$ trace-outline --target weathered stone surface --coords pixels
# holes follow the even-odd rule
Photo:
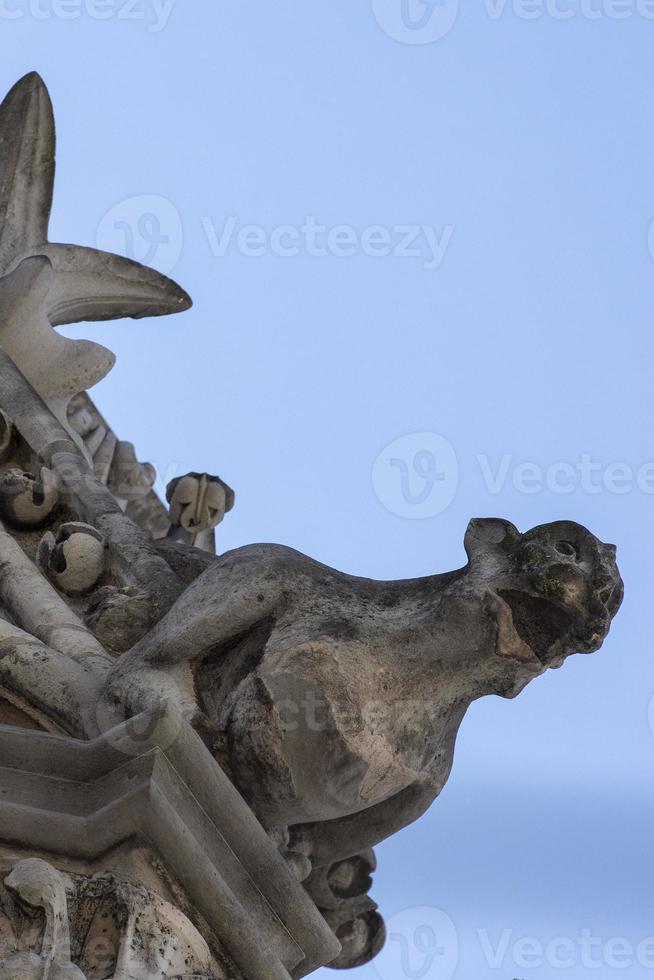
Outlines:
[[[69,404],[68,419],[70,425],[82,440],[88,457],[92,459],[94,473],[101,482],[108,487],[133,521],[156,538],[165,537],[170,527],[170,520],[167,508],[152,489],[157,473],[151,464],[138,462],[133,443],[119,439],[88,394],[84,392],[74,397]]]
[[[131,260],[81,246],[51,244],[47,238],[54,183],[55,130],[51,104],[46,88],[35,72],[18,81],[0,107],[0,343],[63,425],[67,426],[67,405],[73,395],[92,386],[110,371],[115,356],[102,346],[83,340],[71,340],[56,333],[53,327],[80,321],[161,315],[187,309],[191,304],[188,295],[169,279]]]
[[[204,978],[226,978],[226,973],[215,971],[209,947],[197,930],[178,909],[141,885],[136,885],[110,875],[92,877],[63,873],[42,859],[31,857],[18,861],[4,879],[5,893],[0,895],[0,976],[5,980],[49,977],[53,980],[96,980],[113,977],[141,980],[155,976],[170,979],[191,975]]]
[[[252,546],[224,555],[192,584],[159,624],[115,666],[106,689],[113,700],[140,710],[161,700],[179,705],[191,719],[203,715],[228,738],[231,769],[237,785],[266,827],[295,827],[314,863],[321,867],[363,851],[418,818],[438,795],[449,776],[457,731],[471,701],[489,693],[513,698],[530,681],[575,652],[590,652],[600,647],[622,598],[622,584],[615,562],[615,551],[578,525],[563,521],[520,534],[510,523],[499,520],[472,520],[464,540],[470,563],[458,572],[402,582],[375,582],[344,575],[281,546]]]
[[[15,527],[30,529],[40,527],[53,511],[59,500],[59,494],[56,480],[51,472],[43,467],[38,475],[11,468],[0,477],[0,514]]]
[[[156,622],[182,590],[182,584],[166,562],[158,554],[151,535],[132,521],[108,488],[94,473],[81,448],[71,440],[66,430],[6,353],[0,347],[0,410],[10,409],[9,415],[23,443],[46,464],[56,477],[59,491],[75,518],[92,525],[107,541],[107,567],[119,587],[138,589],[149,596],[150,623]]]
[[[174,480],[167,486],[167,499],[170,505],[170,516],[171,526],[168,537],[189,544],[207,552],[215,553],[215,541],[214,530],[222,521],[227,513],[233,508],[235,501],[235,492],[219,477],[204,473],[191,473]]]
[[[384,921],[377,911],[377,905],[367,895],[372,885],[372,873],[376,868],[376,859],[372,850],[368,850],[331,866],[315,870],[304,884],[342,945],[341,954],[329,965],[335,969],[353,969],[369,962],[382,950],[386,936]]]
[[[105,541],[102,535],[92,526],[79,522],[70,522],[59,525],[56,536],[49,531],[41,540],[37,555],[39,565],[52,582],[61,590],[72,596],[81,595],[91,590],[98,582],[104,571],[105,565]]]
[[[288,980],[290,973],[300,978],[338,954],[337,941],[259,823],[220,768],[210,758],[201,740],[179,716],[150,714],[112,729],[107,717],[104,736],[89,743],[40,733],[0,727],[0,839],[40,853],[80,862],[101,861],[106,872],[112,871],[111,855],[126,841],[136,842],[154,852],[162,866],[184,894],[184,915],[198,916],[197,929],[203,924],[220,943],[247,980]],[[118,874],[129,877],[130,862],[122,861]],[[138,885],[142,872],[136,865],[133,884]],[[157,977],[156,970],[142,976]]]
[[[27,859],[18,863],[4,880],[5,889],[14,899],[13,908],[5,906],[4,921],[1,928],[0,949],[0,977],[13,980],[51,976],[57,980],[83,980],[84,975],[71,961],[69,921],[65,879],[53,867],[38,859]],[[27,917],[39,912],[44,920],[36,926]],[[17,929],[12,920],[23,919]],[[27,932],[25,925],[32,927]]]
[[[0,411],[0,466],[14,455],[15,449],[15,441],[16,433],[13,424],[8,416],[4,413]]]
[[[46,241],[54,174],[54,127],[49,96],[37,75],[16,84],[0,109],[0,535],[0,881],[0,979],[48,976],[56,980],[159,980],[182,975],[231,980],[291,980],[329,961],[339,970],[367,963],[384,944],[384,924],[369,894],[375,862],[372,846],[418,818],[438,796],[450,773],[456,735],[470,702],[489,693],[512,698],[547,668],[561,666],[568,655],[598,650],[623,597],[614,551],[576,523],[558,522],[521,534],[505,520],[472,520],[464,539],[469,563],[458,571],[395,583],[353,578],[279,545],[255,545],[215,558],[214,529],[234,503],[233,491],[219,478],[193,472],[169,485],[170,515],[152,491],[155,474],[111,428],[84,392],[110,369],[114,356],[100,345],[63,338],[53,328],[83,319],[157,315],[187,308],[191,301],[176,284],[134,262],[90,249]]]

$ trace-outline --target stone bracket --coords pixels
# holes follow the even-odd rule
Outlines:
[[[55,735],[0,726],[0,840],[75,858],[93,859],[133,837],[149,845],[220,940],[247,980],[286,980],[305,976],[338,956],[339,943],[257,819],[191,727],[179,717],[149,711],[113,729],[94,741],[86,742]]]

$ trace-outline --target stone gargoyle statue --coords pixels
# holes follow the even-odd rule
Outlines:
[[[457,731],[471,702],[489,693],[511,698],[550,667],[560,667],[569,654],[594,652],[601,646],[623,596],[613,545],[605,545],[579,524],[559,521],[522,534],[504,519],[471,520],[465,536],[468,565],[457,571],[414,580],[377,582],[340,573],[288,548],[272,545],[251,545],[212,560],[182,544],[161,543],[168,562],[189,580],[194,561],[202,571],[154,628],[118,661],[107,682],[106,697],[136,713],[162,702],[177,705],[213,745],[244,797],[269,831],[287,835],[288,849],[297,855],[301,876],[364,851],[419,818],[437,797],[450,774]]]
[[[293,869],[343,947],[335,967],[359,966],[376,954],[384,940],[384,925],[367,893],[375,863],[372,847],[420,817],[440,793],[451,771],[456,736],[469,704],[486,694],[514,697],[534,678],[573,655],[599,649],[623,596],[614,550],[577,524],[559,521],[521,534],[510,522],[493,519],[473,520],[464,539],[469,562],[457,571],[406,581],[377,582],[340,573],[286,547],[256,544],[215,557],[213,530],[234,501],[225,483],[198,471],[172,484],[164,534],[155,534],[147,514],[150,498],[132,500],[135,487],[151,483],[128,444],[119,441],[86,400],[86,390],[110,370],[114,356],[98,344],[64,338],[54,328],[79,321],[169,314],[190,308],[190,297],[172,281],[128,259],[80,246],[52,244],[48,237],[55,162],[54,118],[46,87],[34,73],[19,81],[0,106],[0,721],[78,739],[99,739],[113,723],[151,708],[179,712],[194,726]],[[66,886],[42,865],[22,865],[0,893],[8,924],[0,977],[46,975],[73,980],[90,972],[71,963],[70,935],[57,925],[66,912]],[[138,939],[134,958],[115,956],[120,976],[179,976],[185,971],[159,942]],[[12,925],[25,904],[43,920],[44,940],[27,950]],[[149,897],[122,899],[110,883],[106,895],[132,920]],[[163,911],[148,936],[192,934]],[[203,949],[185,961],[188,975],[207,975]],[[207,772],[214,766],[209,752],[192,737]],[[145,950],[149,972],[137,966]]]

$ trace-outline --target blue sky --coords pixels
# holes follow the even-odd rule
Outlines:
[[[651,439],[654,287],[654,128],[652,120],[654,9],[648,0],[471,0],[462,6],[395,0],[159,3],[136,0],[4,0],[0,5],[3,89],[30,69],[41,71],[55,102],[59,143],[52,239],[112,247],[169,272],[194,296],[194,310],[177,318],[69,327],[68,335],[95,339],[117,352],[117,367],[92,393],[116,430],[167,478],[193,469],[217,472],[237,490],[237,507],[218,531],[221,550],[256,541],[281,541],[351,573],[386,578],[426,574],[463,565],[463,532],[472,516],[502,516],[524,528],[570,517],[617,546],[627,597],[605,648],[535,682],[514,702],[490,698],[473,706],[461,730],[453,776],[429,816],[380,848],[375,894],[395,936],[381,961],[358,972],[361,980],[591,977],[654,975],[654,856],[654,740],[648,715],[654,687],[651,629],[654,446]],[[433,926],[446,953],[432,956],[420,939]]]

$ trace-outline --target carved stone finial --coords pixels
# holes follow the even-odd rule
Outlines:
[[[0,106],[0,343],[64,426],[68,427],[65,409],[71,397],[101,380],[114,364],[114,354],[94,342],[64,338],[52,328],[84,320],[100,320],[168,314],[187,309],[192,304],[187,294],[168,278],[129,259],[81,246],[53,244],[48,241],[48,224],[52,202],[55,167],[55,130],[50,97],[40,77],[32,72],[16,84]]]

